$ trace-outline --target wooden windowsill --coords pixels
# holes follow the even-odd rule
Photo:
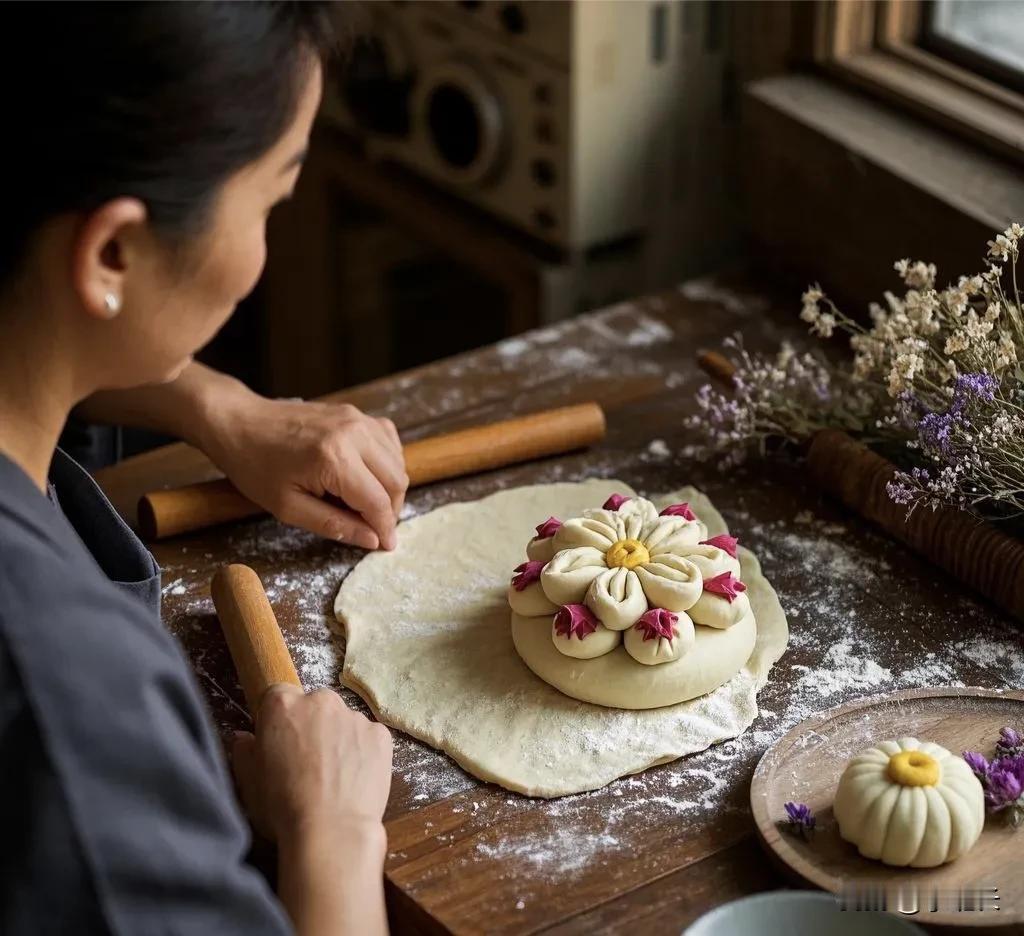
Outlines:
[[[881,102],[855,93],[824,77],[794,74],[758,80],[746,88],[750,100],[810,129],[845,148],[851,157],[865,160],[894,175],[934,199],[940,200],[991,231],[1004,229],[1010,221],[1024,219],[1024,177],[1018,169],[995,156]],[[854,59],[867,75],[885,66],[894,74],[893,64],[881,65],[880,56],[863,55]]]
[[[931,70],[921,59],[930,63],[935,57],[909,47],[901,47],[897,51],[877,50],[851,56],[829,67],[831,71],[866,89],[904,106],[908,110],[946,129],[962,132],[969,127],[972,139],[1007,159],[1024,160],[1024,117],[1017,96],[982,93],[961,81]]]
[[[819,281],[841,305],[858,310],[899,284],[892,262],[907,257],[936,263],[943,283],[982,269],[987,240],[1024,216],[1024,177],[1017,167],[986,150],[828,76],[792,74],[748,84],[744,101],[745,182],[751,261],[762,274],[771,276],[794,291]]]

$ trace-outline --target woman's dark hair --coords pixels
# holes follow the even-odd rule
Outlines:
[[[270,149],[292,121],[313,56],[325,54],[333,43],[334,4],[321,2],[227,2],[188,0],[181,2],[93,2],[4,4],[0,9],[0,117],[5,125],[0,150],[0,183],[6,191],[0,203],[0,288],[14,277],[33,233],[49,218],[65,212],[89,212],[114,197],[133,196],[145,202],[154,227],[173,244],[202,226],[207,208],[226,177]]]

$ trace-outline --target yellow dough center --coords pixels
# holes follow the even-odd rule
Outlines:
[[[624,539],[615,543],[606,553],[606,562],[609,567],[624,567],[631,570],[637,566],[650,562],[650,555],[646,547],[639,541],[635,539]]]
[[[906,750],[895,754],[890,757],[888,765],[888,776],[894,782],[904,786],[932,786],[937,784],[939,780],[939,765],[935,758],[921,750]]]

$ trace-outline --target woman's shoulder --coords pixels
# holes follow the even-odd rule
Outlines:
[[[60,639],[81,636],[83,616],[98,619],[91,622],[94,628],[105,629],[104,620],[146,620],[150,616],[145,606],[130,599],[108,578],[57,507],[40,495],[28,500],[12,501],[0,493],[0,621],[15,627],[20,625],[61,635]]]
[[[56,506],[39,493],[16,501],[0,492],[0,635],[28,693],[39,693],[42,702],[53,701],[56,705],[125,704],[155,683],[174,689],[174,694],[186,700],[195,695],[189,670],[174,639],[162,628],[152,609],[129,595],[107,577]],[[201,703],[185,704],[191,714]]]

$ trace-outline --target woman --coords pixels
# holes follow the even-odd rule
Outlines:
[[[371,933],[385,930],[381,875],[385,845],[382,817],[390,781],[390,739],[385,729],[348,710],[334,693],[272,688],[261,705],[254,734],[239,737],[233,760],[241,797],[256,827],[276,840],[280,857],[277,898],[244,860],[249,838],[200,697],[179,649],[159,624],[158,569],[82,470],[54,447],[71,408],[175,432],[202,447],[244,492],[288,521],[367,548],[390,548],[407,481],[395,428],[349,408],[267,401],[191,361],[257,280],[264,261],[264,219],[295,185],[321,91],[320,60],[330,35],[321,3],[40,4],[4,7],[0,52],[6,135],[0,155],[4,193],[0,232],[0,821],[5,837],[0,876],[0,933]],[[329,491],[352,508],[343,511],[320,498]]]

